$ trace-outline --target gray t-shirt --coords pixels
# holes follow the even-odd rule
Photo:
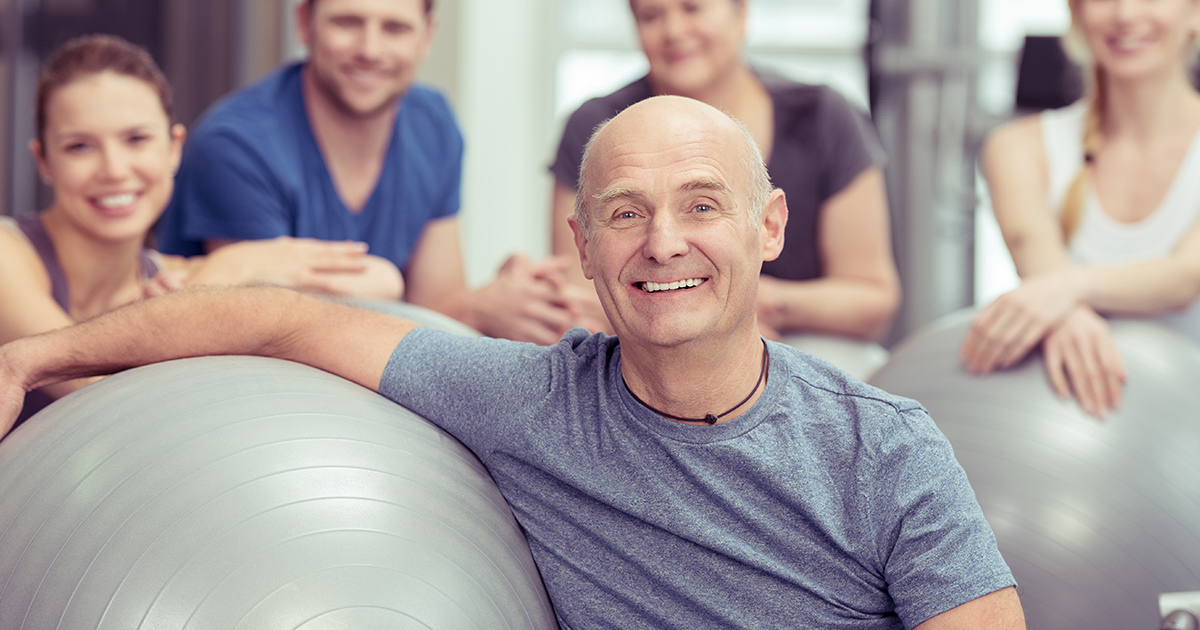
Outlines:
[[[383,394],[433,421],[463,442],[485,463],[524,530],[563,629],[603,628],[910,628],[950,608],[1015,583],[950,446],[920,405],[857,382],[830,365],[784,345],[769,342],[770,366],[764,394],[750,411],[732,421],[711,427],[688,426],[659,417],[632,399],[620,375],[621,352],[616,338],[573,330],[552,348],[492,339],[469,339],[421,328],[410,333],[394,351],[380,384]]]

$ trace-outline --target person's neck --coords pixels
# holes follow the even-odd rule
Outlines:
[[[396,107],[383,108],[378,114],[366,117],[351,115],[336,107],[315,83],[310,67],[306,66],[302,73],[302,93],[309,122],[318,145],[327,163],[354,165],[372,162],[381,164],[392,138],[396,115]]]
[[[755,327],[723,341],[704,340],[668,347],[621,344],[622,375],[629,390],[653,411],[681,418],[698,419],[694,424],[705,425],[703,419],[707,414],[719,415],[729,410],[753,391],[749,399],[719,419],[717,423],[729,422],[749,411],[765,391],[767,378],[763,371],[765,347]]]
[[[1152,145],[1162,139],[1178,139],[1184,130],[1194,133],[1200,125],[1200,96],[1180,72],[1169,72],[1135,81],[1106,80],[1104,124],[1104,135],[1110,139],[1122,137],[1144,145]]]
[[[767,97],[765,89],[751,69],[744,63],[738,63],[731,71],[720,75],[716,81],[700,89],[687,93],[675,94],[697,100],[729,113],[739,119],[744,118],[743,112],[758,103],[763,97]],[[662,87],[652,83],[653,91],[657,94],[666,94]]]
[[[141,298],[141,261],[142,241],[134,239],[122,242],[107,242],[91,238],[77,230],[59,213],[52,208],[40,217],[54,247],[57,260],[63,272],[68,287],[70,315],[80,322]]]

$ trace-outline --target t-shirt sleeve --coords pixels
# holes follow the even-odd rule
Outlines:
[[[924,409],[918,407],[901,412],[900,429],[884,436],[877,463],[876,506],[883,506],[874,530],[880,538],[876,543],[885,551],[884,578],[898,614],[906,626],[912,628],[934,616],[987,594],[1015,584],[1015,580],[999,552],[993,532],[984,517],[964,471],[955,458],[948,440],[938,431]]]
[[[511,427],[523,408],[545,398],[550,388],[552,348],[492,338],[461,337],[423,326],[409,333],[394,350],[381,378],[380,391],[383,395],[431,421],[461,441],[483,460],[496,443],[495,436]]]
[[[169,212],[178,213],[175,219],[184,238],[199,241],[214,239],[250,240],[271,238],[292,233],[290,214],[284,202],[285,196],[272,174],[260,149],[250,145],[250,139],[229,130],[217,128],[208,130],[189,140]]]
[[[840,192],[864,171],[873,166],[883,166],[886,162],[886,155],[880,143],[875,129],[867,114],[854,106],[833,89],[825,88],[822,92],[820,111],[821,122],[817,127],[821,134],[821,146],[825,147],[825,158],[823,162],[827,171],[826,184],[828,188],[823,198],[827,199]]]

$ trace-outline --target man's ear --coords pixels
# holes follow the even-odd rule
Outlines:
[[[589,280],[593,279],[589,261],[587,254],[587,238],[582,227],[579,223],[575,214],[568,216],[568,221],[573,233],[574,242],[578,250],[582,269],[585,276]]]
[[[432,50],[434,37],[438,24],[436,12],[430,11],[426,16],[426,27],[421,46],[420,59],[423,60],[427,59]]]
[[[781,254],[784,244],[785,229],[788,218],[788,211],[784,192],[780,189],[773,189],[763,210],[761,231],[763,248],[762,253],[763,261],[773,261]]]
[[[312,19],[310,3],[303,0],[296,5],[296,23],[297,33],[301,42],[306,48],[311,49],[310,33],[311,19]]]

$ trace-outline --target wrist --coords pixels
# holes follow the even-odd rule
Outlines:
[[[1093,269],[1089,267],[1072,265],[1064,270],[1066,277],[1066,288],[1076,304],[1090,306],[1095,293],[1095,279]]]

